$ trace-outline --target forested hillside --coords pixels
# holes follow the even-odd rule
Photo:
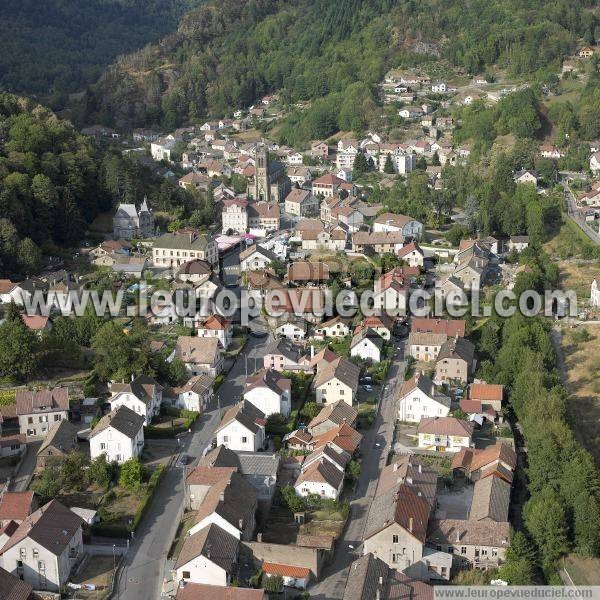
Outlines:
[[[115,150],[101,150],[89,139],[79,134],[69,122],[57,118],[55,114],[31,101],[7,94],[0,94],[0,270],[4,277],[16,274],[21,276],[37,272],[43,255],[61,252],[57,247],[74,247],[85,234],[86,227],[99,212],[108,210],[119,201],[139,203],[146,194],[154,210],[167,210],[180,217],[193,216],[198,226],[212,221],[212,202],[207,204],[205,198],[173,186]]]
[[[198,4],[201,0],[51,0],[1,0],[0,5],[0,89],[14,92],[43,95],[54,93],[54,102],[60,102],[62,93],[79,91],[99,77],[102,72],[118,55],[131,52],[150,42],[156,41],[176,28],[178,20],[183,12]]]
[[[594,42],[598,21],[591,9],[595,0],[528,0],[521,2],[510,0],[341,0],[334,2],[327,0],[229,0],[205,5],[186,14],[177,31],[156,44],[119,60],[103,77],[84,101],[80,115],[86,120],[126,125],[159,124],[170,126],[206,115],[224,114],[239,106],[246,106],[268,91],[280,90],[286,101],[310,100],[325,97],[316,119],[324,122],[336,120],[341,127],[360,125],[369,113],[373,84],[379,81],[386,69],[443,59],[472,75],[495,63],[512,75],[543,76],[545,69],[556,69],[562,56],[573,50],[579,38]],[[344,101],[349,90],[352,99]]]

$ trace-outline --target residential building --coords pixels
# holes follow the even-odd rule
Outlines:
[[[113,218],[113,235],[116,240],[122,239],[145,238],[154,236],[154,216],[148,205],[146,197],[138,209],[135,204],[129,204],[123,203],[119,204]]]
[[[220,424],[215,431],[217,444],[236,451],[248,451],[255,452],[264,447],[265,441],[265,435],[266,415],[251,403],[243,400],[227,410]]]
[[[440,319],[417,317],[411,317],[411,331],[417,333],[424,333],[443,334],[449,337],[456,337],[454,336],[464,337],[465,333],[465,321],[463,320]]]
[[[384,344],[383,338],[375,331],[368,328],[362,328],[353,335],[350,346],[350,356],[359,358],[371,363],[379,363],[382,359],[382,352]]]
[[[343,400],[352,406],[358,389],[358,384],[360,369],[358,366],[344,358],[339,357],[318,372],[313,384],[315,391],[316,402],[322,404],[331,404]]]
[[[319,201],[310,191],[299,188],[293,188],[285,199],[285,209],[286,213],[297,216],[306,217],[313,215],[318,214],[319,210]]]
[[[404,267],[397,267],[392,270],[384,274],[375,282],[373,296],[374,308],[384,312],[389,316],[396,316],[404,314],[406,311],[410,284],[419,273],[418,268]]]
[[[306,285],[307,284],[319,284],[325,281],[329,281],[330,277],[329,264],[322,262],[297,261],[287,264],[287,279],[289,283]]]
[[[144,426],[150,425],[153,418],[159,414],[163,396],[163,387],[156,382],[153,378],[145,375],[140,375],[135,378],[132,374],[131,382],[127,383],[113,383],[109,384],[111,395],[109,399],[111,410],[115,410],[121,406],[125,406],[140,415],[144,416]]]
[[[440,391],[433,381],[421,373],[417,373],[412,377],[403,383],[399,398],[398,417],[400,421],[411,422],[420,422],[423,417],[444,417],[448,415],[450,410],[451,399]]]
[[[401,248],[397,253],[397,256],[407,264],[412,267],[423,267],[425,256],[423,251],[420,247],[417,242],[412,242]]]
[[[174,352],[174,356],[182,360],[191,376],[202,375],[208,375],[212,377],[217,377],[223,369],[223,359],[222,346],[217,337],[178,336]]]
[[[52,500],[26,518],[18,527],[8,541],[0,550],[0,559],[5,569],[38,591],[59,592],[66,584],[73,569],[83,556],[82,526],[84,522],[80,517],[56,500]]]
[[[177,268],[191,259],[200,259],[205,261],[212,265],[218,264],[218,248],[216,243],[212,237],[192,231],[183,233],[168,233],[164,234],[155,240],[153,247],[153,264],[158,267],[162,266],[172,268]]]
[[[248,228],[251,230],[258,230],[265,233],[273,232],[279,230],[280,226],[280,212],[279,205],[274,202],[259,201],[248,205]]]
[[[471,401],[478,402],[481,406],[483,410],[490,408],[497,413],[500,413],[502,409],[503,395],[503,385],[493,384],[489,384],[480,381],[476,381],[469,386],[469,397]]]
[[[286,371],[307,371],[309,368],[306,357],[304,357],[302,348],[287,338],[274,339],[265,352],[263,360],[264,369],[270,369],[281,372]]]
[[[513,480],[515,470],[517,466],[517,456],[514,450],[507,444],[498,442],[483,449],[468,448],[464,447],[452,457],[452,468],[455,476],[460,473],[469,480],[475,482],[485,478],[494,478],[499,477],[510,484]]]
[[[212,178],[205,174],[193,171],[193,172],[188,173],[179,179],[178,184],[181,188],[188,190],[199,190],[208,191],[212,184]]]
[[[296,187],[294,186],[304,186],[311,182],[312,178],[312,173],[309,167],[299,166],[294,167],[289,167],[287,171],[288,176],[292,185],[292,191],[286,196],[286,200]],[[286,210],[287,213],[287,207]]]
[[[508,242],[508,247],[509,251],[515,251],[519,253],[528,248],[529,246],[529,236],[511,236]]]
[[[176,573],[176,580],[185,584],[189,582],[209,585],[226,586],[232,583],[236,572],[240,539],[233,535],[216,524],[210,523],[209,525],[186,537],[176,562],[174,569]]]
[[[600,152],[596,152],[591,155],[589,163],[590,169],[594,174],[597,174],[600,170]]]
[[[143,450],[144,442],[144,417],[125,406],[120,407],[103,416],[91,432],[89,436],[91,458],[94,459],[104,453],[108,462],[115,462],[121,464],[132,458],[138,458]]]
[[[68,420],[69,408],[69,394],[67,388],[58,387],[51,389],[33,391],[27,390],[18,390],[15,397],[16,411],[18,417],[20,433],[29,437],[44,437],[54,424],[62,420]]]
[[[339,401],[323,407],[317,416],[312,419],[308,425],[308,431],[314,436],[320,435],[338,427],[345,423],[352,427],[355,425],[358,415],[358,411],[353,407],[344,401]]]
[[[393,213],[383,213],[376,218],[373,223],[373,232],[399,231],[406,238],[410,237],[414,239],[419,240],[422,234],[423,224],[410,217]]]
[[[374,331],[386,341],[390,341],[394,328],[394,320],[388,315],[384,313],[380,315],[373,315],[364,317],[362,321],[357,326],[355,329],[354,334],[358,333],[362,329],[367,328]]]
[[[307,334],[308,326],[307,322],[303,319],[294,315],[288,315],[284,315],[283,320],[278,322],[278,324],[275,330],[275,335],[293,341],[299,341],[304,340]]]
[[[581,48],[578,53],[579,57],[584,58],[591,58],[594,54],[594,49],[589,47],[590,46],[586,46],[582,48]]]
[[[296,430],[285,436],[284,439],[286,441],[288,448],[313,452],[321,449],[327,446],[338,454],[346,453],[350,457],[354,456],[357,452],[360,446],[362,439],[362,435],[345,422],[340,425],[332,428],[316,435],[312,435],[305,430]]]
[[[214,397],[214,378],[207,375],[199,375],[191,378],[182,386],[175,388],[171,390],[173,404],[179,408],[191,411],[204,412]]]
[[[309,568],[299,566],[268,562],[263,562],[261,569],[267,579],[274,576],[278,576],[282,578],[283,586],[304,590],[310,581],[311,576],[311,572]]]
[[[328,338],[341,338],[350,335],[351,331],[351,320],[338,316],[337,316],[324,322],[317,327],[315,327],[315,337]]]
[[[0,596],[5,600],[38,600],[38,595],[33,592],[33,586],[20,579],[20,577],[13,575],[6,570],[0,567]]]
[[[245,233],[248,228],[248,201],[240,198],[233,198],[222,200],[222,209],[221,216],[223,233],[228,233],[232,232],[239,233]]]
[[[233,326],[231,321],[227,318],[219,314],[213,314],[203,321],[196,324],[196,333],[199,338],[216,338],[219,342],[225,351],[231,344],[233,340]]]
[[[343,180],[330,173],[328,173],[314,180],[312,188],[314,195],[323,197],[324,198],[329,198],[335,196],[344,182]]]
[[[326,159],[328,156],[328,145],[323,141],[320,140],[312,142],[311,147],[311,156],[316,157],[320,157]]]
[[[9,523],[13,522],[19,525],[37,508],[37,499],[33,491],[15,492],[5,491],[0,499],[0,529],[4,529]]]
[[[276,255],[272,252],[256,244],[254,244],[241,252],[239,256],[240,260],[240,271],[261,270],[266,269],[271,263],[277,259]]]
[[[190,283],[196,285],[194,286],[200,285],[208,280],[212,273],[212,265],[206,261],[201,259],[191,259],[180,266],[175,275],[178,280],[184,283]]]
[[[417,430],[419,448],[441,452],[458,452],[461,448],[470,446],[473,426],[470,422],[447,416],[445,417],[425,417],[421,418]]]
[[[267,417],[278,412],[286,417],[290,416],[291,408],[291,380],[282,376],[277,370],[273,370],[269,368],[264,368],[254,374],[248,377],[246,381],[243,396],[245,400],[253,405],[261,411]]]
[[[432,361],[436,359],[442,346],[448,338],[446,334],[442,333],[431,333],[411,332],[407,341],[406,347],[406,351],[408,355],[412,356],[415,360],[427,362]]]
[[[400,231],[376,232],[358,231],[352,234],[352,248],[354,252],[379,255],[387,253],[391,253],[395,254],[399,252],[403,246],[404,242],[404,236]]]
[[[231,468],[215,480],[209,481],[206,492],[197,505],[195,521],[189,531],[190,537],[211,524],[215,524],[228,533],[239,540],[247,540],[252,539],[256,527],[257,493],[255,489],[237,470]]]
[[[391,568],[382,560],[371,553],[368,553],[357,559],[351,564],[342,600],[396,600],[400,598],[415,600],[433,600],[434,596],[433,587],[424,582],[410,578],[400,571]]]
[[[227,587],[202,584],[189,583],[184,586],[178,588],[176,595],[176,600],[199,600],[203,599],[218,600],[266,600],[267,598],[264,589],[258,589],[235,587]]]
[[[464,338],[457,337],[449,338],[443,343],[437,356],[434,382],[441,383],[458,382],[463,384],[467,383],[468,379],[475,369],[475,349],[472,343]]]
[[[36,466],[36,471],[42,470],[54,459],[60,459],[71,453],[78,451],[77,428],[66,420],[61,420],[53,425],[44,439],[37,453]]]
[[[318,495],[319,497],[337,500],[342,490],[344,479],[344,471],[339,469],[329,461],[322,458],[311,463],[307,466],[302,468],[301,472],[294,485],[297,495],[305,497],[312,494]]]

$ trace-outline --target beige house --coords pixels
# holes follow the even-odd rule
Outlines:
[[[339,315],[323,323],[319,326],[315,328],[315,337],[319,336],[323,338],[339,338],[347,336],[351,333],[350,324],[349,320],[342,318]]]
[[[293,188],[289,194],[285,197],[285,209],[286,213],[297,216],[306,217],[314,214],[318,214],[319,210],[319,200],[308,190],[297,188]]]
[[[166,233],[155,240],[153,247],[153,265],[174,268],[178,267],[192,259],[198,258],[206,261],[213,266],[218,262],[218,248],[214,238],[194,232],[188,233]]]
[[[248,225],[249,229],[259,229],[267,232],[276,231],[280,228],[280,210],[278,204],[264,201],[249,204],[248,209]]]
[[[202,375],[202,374],[216,377],[221,371],[223,367],[223,362],[222,347],[217,337],[178,336],[176,346],[174,352],[174,357],[181,359],[184,363],[191,376]]]
[[[43,441],[37,454],[36,466],[36,470],[43,470],[46,466],[48,461],[57,458],[61,458],[72,452],[78,451],[77,428],[67,420],[61,420],[53,425]]]
[[[458,336],[453,338],[448,338],[441,347],[437,357],[434,381],[438,383],[458,382],[463,384],[467,383],[468,379],[475,369],[475,347],[471,342],[464,338]]]
[[[380,490],[379,486],[369,512],[365,529],[363,548],[363,554],[371,553],[391,567],[413,578],[427,581],[431,579],[449,580],[452,563],[452,555],[431,550],[425,546],[429,516],[433,506],[423,492],[429,484],[415,485],[413,478],[397,470],[391,473],[392,484],[384,487]]]
[[[32,391],[26,390],[20,390],[16,392],[16,410],[19,422],[20,433],[30,437],[36,437],[45,436],[53,425],[63,420],[68,420],[69,402],[69,394],[67,388],[58,387],[53,389]]]
[[[402,233],[398,231],[385,231],[375,232],[357,231],[352,236],[352,249],[356,252],[363,252],[370,251],[376,254],[394,253],[398,253],[402,247],[404,242],[404,237]]]
[[[418,448],[440,452],[459,452],[461,448],[470,446],[473,427],[470,422],[447,416],[445,417],[422,417],[417,428],[418,442]]]
[[[317,372],[313,385],[315,390],[316,402],[320,404],[331,404],[341,400],[351,405],[353,404],[358,388],[360,369],[357,365],[343,358],[339,357]]]
[[[354,428],[358,414],[358,411],[347,403],[343,401],[338,402],[324,406],[317,416],[312,419],[308,425],[308,429],[313,436],[317,436],[337,427],[345,423]]]
[[[442,333],[414,332],[410,333],[406,346],[407,353],[417,361],[421,361],[428,362],[436,360],[442,346],[448,338],[446,334]]]
[[[72,570],[83,556],[82,526],[84,522],[80,517],[56,500],[53,500],[36,511],[23,521],[0,551],[0,559],[5,570],[18,577],[38,590],[57,592],[67,583]]]

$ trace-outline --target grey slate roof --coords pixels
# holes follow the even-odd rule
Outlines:
[[[144,420],[144,416],[136,413],[127,407],[122,405],[117,409],[106,415],[100,420],[89,436],[90,439],[109,427],[111,427],[122,433],[132,440],[143,426]]]
[[[185,565],[198,556],[202,555],[215,564],[230,573],[237,559],[239,540],[216,524],[211,524],[194,534],[186,538],[183,545],[175,567],[177,569]]]
[[[51,446],[60,450],[66,453],[77,449],[77,428],[67,420],[61,420],[52,426],[39,448],[38,455],[44,452],[47,448]]]
[[[511,485],[502,478],[491,475],[477,481],[474,486],[474,490],[469,518],[476,520],[480,520],[488,517],[498,522],[504,522],[508,520],[508,515],[511,490]]]
[[[242,401],[230,408],[225,414],[220,424],[215,431],[215,434],[233,421],[237,421],[246,427],[250,432],[257,433],[259,430],[261,421],[266,423],[265,418],[265,414],[249,402],[243,399]]]

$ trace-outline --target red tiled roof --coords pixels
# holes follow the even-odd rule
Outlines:
[[[464,338],[465,332],[465,321],[463,320],[440,319],[426,318],[419,318],[413,317],[411,321],[411,332],[418,332],[440,334],[444,334],[450,337],[454,337],[457,335]]]
[[[489,401],[502,401],[503,397],[503,385],[480,383],[473,383],[470,387],[470,396],[471,400],[477,400],[482,402]]]
[[[185,481],[187,485],[205,485],[210,486],[215,484],[223,479],[229,480],[232,472],[237,471],[237,467],[214,467],[198,466],[187,474]]]
[[[310,568],[302,567],[277,563],[264,562],[262,566],[262,571],[267,574],[274,575],[281,575],[282,577],[305,578],[309,577],[310,573]]]

